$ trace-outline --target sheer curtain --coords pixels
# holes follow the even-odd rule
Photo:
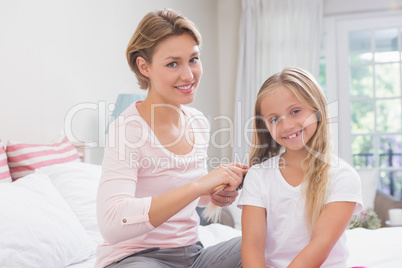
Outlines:
[[[263,82],[271,75],[282,70],[285,66],[295,66],[303,68],[318,78],[322,19],[323,0],[242,0],[242,11],[239,32],[239,50],[236,87],[234,137],[234,146],[232,154],[233,160],[246,163],[251,142],[251,135],[253,120],[254,105],[257,93]]]

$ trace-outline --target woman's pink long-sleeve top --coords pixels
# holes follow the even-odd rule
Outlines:
[[[200,198],[198,198],[168,220],[156,228],[151,225],[148,215],[150,208],[152,197],[196,180],[207,174],[206,162],[209,139],[209,123],[200,111],[183,105],[182,111],[188,119],[194,134],[194,140],[195,144],[193,149],[188,155],[175,155],[161,145],[151,129],[139,114],[135,104],[133,104],[112,123],[109,129],[109,133],[102,166],[102,175],[98,191],[97,202],[97,211],[99,228],[105,240],[103,244],[98,247],[96,267],[103,267],[136,252],[153,247],[167,248],[191,245],[198,241],[197,229],[199,224],[199,217],[195,209]]]

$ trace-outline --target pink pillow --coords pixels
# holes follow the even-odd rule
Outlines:
[[[38,168],[67,162],[78,161],[79,157],[76,149],[68,140],[64,135],[62,137],[51,144],[30,144],[12,141],[8,141],[6,149],[11,176],[13,181],[34,172],[34,170]]]
[[[11,178],[8,164],[7,157],[5,150],[2,144],[1,139],[0,142],[0,182],[11,182]]]

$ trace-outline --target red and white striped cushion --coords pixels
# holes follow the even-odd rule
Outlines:
[[[11,178],[8,164],[7,157],[5,150],[1,141],[0,139],[0,182],[11,182]]]
[[[10,169],[11,176],[13,181],[34,172],[34,170],[38,168],[67,162],[78,161],[78,154],[76,149],[68,140],[64,135],[62,138],[51,144],[30,144],[12,141],[8,141],[6,149],[8,160],[8,165]]]

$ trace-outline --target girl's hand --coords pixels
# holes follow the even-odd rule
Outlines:
[[[201,195],[208,195],[212,194],[215,188],[221,185],[226,185],[225,190],[227,192],[234,192],[238,186],[242,181],[243,177],[243,173],[247,170],[248,166],[246,165],[233,162],[233,163],[226,165],[221,165],[212,171],[195,182],[201,191]],[[220,201],[224,201],[222,195],[226,196],[226,201],[228,200],[227,198],[232,196],[234,194],[227,194],[229,193],[223,194],[222,192],[221,196]]]

